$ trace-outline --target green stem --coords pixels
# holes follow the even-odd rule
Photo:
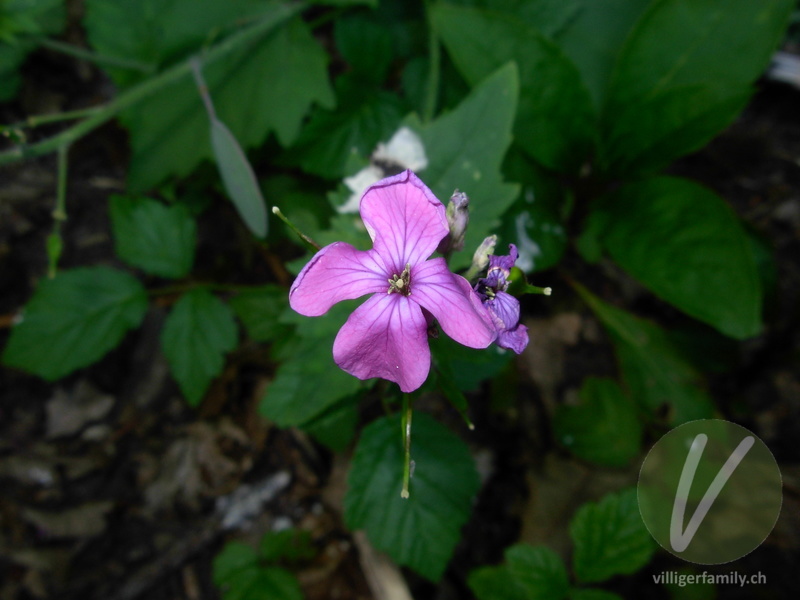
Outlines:
[[[403,405],[401,419],[401,424],[404,443],[404,453],[403,480],[401,493],[401,497],[405,499],[409,498],[409,489],[411,466],[410,452],[411,442],[412,408],[409,394],[403,393]]]
[[[61,133],[53,137],[32,145],[18,147],[0,154],[0,165],[47,154],[74,142],[113,118],[120,112],[168,85],[191,73],[191,61],[182,61],[169,69],[143,82],[122,94],[101,108],[91,116]],[[304,2],[291,5],[277,5],[276,10],[252,26],[232,35],[210,49],[204,57],[204,63],[210,64],[251,41],[265,34],[281,23],[298,13],[305,8]]]
[[[287,218],[277,206],[273,206],[272,212],[297,235],[307,244],[316,251],[320,251],[321,247],[318,243],[302,232]]]
[[[439,36],[430,14],[431,2],[426,0],[425,5],[428,30],[429,70],[426,85],[426,94],[422,110],[422,122],[426,123],[431,121],[435,113],[439,88],[440,72],[440,51]]]
[[[80,59],[89,61],[97,64],[137,71],[148,74],[155,72],[155,65],[133,60],[104,55],[93,52],[84,48],[49,38],[43,38],[38,41],[40,45],[49,49]]]
[[[57,164],[58,176],[57,185],[56,204],[52,214],[54,222],[53,229],[46,242],[48,258],[48,276],[53,279],[57,273],[58,264],[63,248],[63,241],[61,235],[61,227],[63,222],[67,220],[66,205],[66,190],[68,174],[68,156],[69,146],[65,145],[58,149],[58,159]]]

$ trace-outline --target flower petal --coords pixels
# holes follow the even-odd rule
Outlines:
[[[498,347],[509,349],[519,354],[525,349],[529,341],[528,327],[520,323],[516,325],[513,329],[499,332],[497,342]]]
[[[361,251],[344,242],[336,242],[321,249],[302,270],[292,285],[289,295],[290,306],[297,312],[305,316],[319,316],[325,314],[335,303],[344,300],[357,298],[369,293],[384,292],[388,289],[388,278],[383,263],[373,250]]]
[[[488,313],[482,305],[479,297],[464,278],[449,271],[443,258],[434,258],[411,269],[410,283],[411,295],[408,297],[433,314],[446,334],[454,340],[466,346],[474,348],[484,348],[490,345],[497,335]]]
[[[399,273],[407,263],[414,265],[428,258],[449,231],[444,206],[412,171],[407,170],[397,175],[384,179],[370,187],[362,198],[360,208],[362,218],[374,244],[374,250],[383,258],[394,273]]]
[[[421,309],[403,295],[382,293],[374,295],[354,311],[340,330],[334,342],[333,351],[334,360],[342,369],[360,379],[378,377],[398,383],[402,392],[411,392],[420,387],[428,376],[430,365],[430,351],[427,340],[427,325]]]

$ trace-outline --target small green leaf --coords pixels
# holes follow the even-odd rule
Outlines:
[[[505,553],[506,564],[499,567],[485,567],[471,573],[468,582],[470,587],[479,600],[559,600],[565,598],[569,587],[568,573],[562,559],[552,550],[543,546],[533,547],[522,544],[507,549]]]
[[[226,353],[234,349],[237,343],[237,326],[232,312],[226,304],[205,290],[193,290],[186,293],[174,306],[166,320],[162,334],[162,346],[174,376],[188,402],[195,407],[199,403],[212,380],[222,372]]]
[[[553,427],[556,438],[577,456],[600,465],[615,467],[625,467],[640,451],[643,432],[634,404],[623,392],[615,381],[608,379],[586,378],[583,383],[580,393],[580,405],[559,405],[553,418]]]
[[[434,23],[451,57],[467,81],[474,85],[509,61],[516,61],[521,76],[519,105],[514,130],[516,142],[531,156],[543,165],[558,171],[573,172],[581,165],[593,148],[596,128],[596,119],[590,96],[584,87],[577,69],[559,47],[536,30],[514,16],[477,9],[469,9],[437,3],[431,11]]]
[[[116,252],[122,260],[151,274],[169,278],[178,278],[187,275],[193,265],[196,241],[196,223],[185,206],[178,204],[171,206],[166,206],[156,200],[112,195],[110,199],[110,213],[115,243]]]
[[[212,147],[225,189],[243,221],[255,236],[262,238],[266,237],[268,225],[265,202],[251,166],[244,152],[231,132],[222,122],[215,118],[211,118],[211,139]]]
[[[311,543],[311,533],[305,530],[289,529],[278,531],[270,531],[263,535],[259,548],[259,555],[262,561],[273,562],[284,560],[293,561],[312,558],[316,553]]]
[[[580,508],[570,523],[570,535],[574,543],[573,566],[577,579],[583,582],[598,582],[606,580],[615,575],[634,573],[649,562],[657,547],[646,528],[639,512],[635,487],[620,492],[607,495],[597,503],[588,503]]]
[[[453,433],[426,414],[414,413],[411,435],[411,456],[416,466],[410,484],[410,498],[401,498],[403,463],[403,445],[399,417],[384,417],[374,422],[363,430],[354,455],[348,480],[348,488],[345,498],[345,520],[350,530],[364,529],[374,546],[390,555],[395,562],[409,567],[428,579],[436,581],[440,578],[460,537],[460,531],[470,514],[470,502],[480,486],[473,460],[466,445]]]
[[[762,292],[756,263],[748,236],[738,218],[726,203],[714,193],[689,180],[667,177],[657,177],[628,184],[604,198],[599,207],[606,227],[600,241],[617,263],[657,295],[692,316],[709,324],[729,336],[742,339],[756,335],[761,329]]]
[[[469,267],[475,248],[500,225],[500,217],[511,204],[519,192],[519,186],[504,182],[500,171],[503,159],[512,139],[511,131],[519,88],[517,70],[513,64],[508,64],[489,76],[472,90],[468,97],[450,112],[425,125],[410,118],[405,122],[421,136],[429,164],[420,176],[439,199],[448,199],[456,188],[464,192],[470,197],[470,222],[465,241],[465,250],[453,256],[450,266],[455,269]]]
[[[279,321],[279,317],[285,310],[288,300],[288,292],[285,288],[275,285],[267,285],[242,291],[228,301],[244,325],[249,337],[255,341],[262,342],[272,341],[286,332],[287,326]]]
[[[213,581],[221,589],[223,600],[303,600],[304,596],[297,580],[289,571],[276,567],[262,566],[259,562],[259,557],[255,550],[241,543],[233,542],[227,544],[213,562]]]
[[[612,306],[602,301],[580,285],[575,284],[576,289],[605,326],[614,344],[621,372],[631,397],[653,415],[658,415],[663,406],[671,408],[666,421],[673,427],[692,420],[712,417],[715,406],[704,388],[703,378],[670,341],[667,333],[651,321],[635,317],[623,310]]]
[[[125,332],[140,325],[148,306],[147,296],[140,282],[129,274],[106,267],[89,267],[60,272],[54,279],[44,279],[25,308],[22,319],[12,330],[10,338],[2,356],[3,364],[23,369],[51,381],[61,378],[75,370],[92,364],[121,342]]]

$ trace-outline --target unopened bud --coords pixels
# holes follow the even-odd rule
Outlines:
[[[473,256],[472,263],[465,277],[470,280],[485,270],[489,263],[489,256],[493,254],[497,241],[497,235],[492,235],[484,239],[476,250]]]
[[[446,211],[446,216],[449,228],[449,234],[439,243],[438,252],[445,253],[462,250],[464,246],[464,240],[469,221],[469,201],[468,197],[465,193],[455,190],[450,199]]]

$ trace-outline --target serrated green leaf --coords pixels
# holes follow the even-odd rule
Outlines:
[[[165,323],[161,338],[163,351],[170,365],[171,371],[188,402],[193,406],[199,403],[212,380],[222,372],[226,353],[234,349],[237,343],[237,328],[232,311],[227,305],[207,291],[198,289],[186,292],[174,306]]]
[[[188,274],[193,265],[196,241],[196,223],[186,207],[180,205],[166,206],[158,201],[147,198],[140,198],[111,195],[109,208],[117,255],[130,265],[141,268],[148,273],[169,278],[179,278]]]
[[[577,67],[581,74],[581,79],[591,95],[595,109],[599,111],[603,107],[613,68],[626,38],[642,14],[652,2],[651,0],[590,0],[582,3],[579,11],[554,38],[556,42]]]
[[[22,321],[15,326],[2,356],[2,362],[8,366],[20,368],[52,381],[60,378],[79,368],[92,364],[120,343],[126,332],[140,324],[148,307],[147,295],[140,282],[129,274],[106,267],[89,267],[60,272],[54,279],[44,279],[24,309]]]
[[[37,47],[40,36],[56,34],[62,31],[66,22],[66,12],[63,0],[5,0],[0,10],[0,101],[7,101],[13,99],[19,88],[21,80],[18,70],[28,54]]]
[[[576,405],[559,405],[554,416],[553,423],[554,434],[560,442],[578,457],[604,466],[622,467],[628,464],[640,452],[643,432],[634,404],[623,392],[615,381],[608,379],[586,378],[580,390],[580,403]]]
[[[275,285],[267,285],[242,291],[228,301],[244,325],[249,337],[255,341],[262,342],[272,341],[278,336],[286,332],[287,326],[279,321],[279,317],[285,310],[288,303],[288,292],[285,288]]]
[[[302,429],[319,442],[335,452],[344,452],[355,437],[360,415],[358,401],[361,396],[357,393],[338,400],[324,411],[302,424]]]
[[[762,292],[756,263],[748,237],[738,218],[729,206],[713,192],[691,181],[668,177],[657,177],[628,184],[605,198],[600,204],[605,228],[600,240],[614,260],[631,275],[660,297],[693,317],[705,322],[731,337],[742,339],[756,335],[761,329]]]
[[[420,135],[430,165],[420,174],[423,180],[439,199],[448,199],[456,188],[464,192],[470,197],[470,224],[466,234],[464,251],[454,254],[450,266],[454,269],[469,267],[474,251],[483,240],[500,225],[500,217],[511,204],[519,192],[519,186],[503,182],[500,170],[504,156],[511,142],[511,129],[514,117],[518,90],[517,70],[512,63],[499,69],[474,88],[469,95],[455,109],[424,126],[414,119],[408,119],[407,124]]]
[[[569,587],[568,573],[562,559],[552,550],[543,546],[533,547],[522,543],[507,549],[505,553],[506,564],[499,567],[486,567],[470,573],[468,584],[479,600],[559,600],[565,598]]]
[[[444,335],[440,335],[438,338],[429,340],[431,351],[437,362],[446,363],[452,374],[453,382],[461,392],[472,392],[478,390],[482,382],[499,374],[513,359],[514,355],[494,345],[488,348],[477,350],[461,345]]]
[[[348,161],[352,153],[366,157],[370,155],[380,141],[389,139],[400,123],[403,113],[402,105],[398,97],[391,93],[364,85],[357,77],[347,74],[338,78],[335,83],[337,102],[337,110],[320,110],[315,113],[300,134],[295,144],[280,159],[281,163],[298,165],[307,172],[330,179],[344,178]]]
[[[583,86],[578,70],[556,45],[538,31],[511,15],[476,9],[467,9],[438,3],[431,10],[433,20],[451,57],[466,80],[475,85],[508,61],[515,61],[520,68],[520,95],[514,130],[516,141],[529,155],[545,166],[558,171],[574,172],[588,156],[594,144],[596,120],[590,96]]]
[[[346,522],[351,530],[364,529],[375,547],[386,552],[399,564],[410,567],[423,576],[434,581],[440,578],[460,537],[460,530],[469,516],[471,499],[478,490],[479,481],[473,460],[466,445],[455,435],[428,415],[416,413],[413,418],[411,437],[411,456],[415,463],[414,474],[410,482],[410,498],[401,498],[403,463],[403,447],[399,417],[384,417],[374,422],[363,430],[352,461],[344,504]]]
[[[570,524],[570,535],[574,543],[573,568],[578,580],[584,582],[597,582],[606,580],[615,575],[634,573],[649,562],[657,547],[642,521],[637,502],[637,495],[634,487],[617,493],[608,494],[597,503],[587,503],[579,509]]]
[[[239,21],[256,17],[260,26],[274,25],[270,34],[245,46],[232,50],[203,69],[210,94],[215,103],[217,116],[225,124],[245,149],[262,143],[270,131],[274,132],[282,145],[295,141],[301,123],[312,104],[331,105],[334,101],[327,74],[327,56],[300,18],[289,20],[302,6],[279,3],[265,4],[259,0],[204,0],[200,8],[195,0],[171,0],[165,8],[160,1],[149,0],[146,6],[132,5],[122,0],[96,0],[88,4],[86,25],[92,45],[103,54],[124,56],[164,66],[174,63],[235,26]],[[131,133],[132,159],[129,182],[133,189],[142,190],[153,186],[169,175],[186,175],[205,158],[212,158],[211,144],[206,133],[206,115],[190,74],[160,89],[121,114],[121,119]],[[111,70],[120,85],[131,85],[131,78]]]
[[[276,567],[262,566],[259,562],[259,557],[255,550],[241,543],[233,542],[226,544],[221,553],[215,557],[213,565],[213,581],[221,590],[223,600],[302,600],[304,596],[297,580],[289,571]]]
[[[700,147],[730,122],[744,105],[751,83],[762,73],[784,30],[793,5],[793,0],[767,0],[755,3],[748,0],[733,0],[723,3],[716,0],[663,0],[651,4],[636,25],[621,51],[613,73],[603,120],[604,138],[618,137],[613,151],[618,160],[604,159],[605,168],[616,175],[625,171],[645,172],[657,169],[684,153]],[[634,127],[641,122],[645,129],[636,132]],[[616,127],[620,127],[628,134],[619,136]],[[645,135],[654,135],[647,141]]]
[[[622,376],[632,399],[655,416],[666,406],[670,408],[666,420],[670,425],[675,426],[693,420],[712,417],[715,405],[705,390],[703,378],[670,341],[666,332],[651,321],[635,317],[623,310],[612,306],[602,301],[580,285],[575,284],[577,290],[606,328],[614,344]]]
[[[256,236],[262,238],[266,237],[268,224],[265,203],[253,170],[244,152],[231,132],[221,121],[212,117],[210,123],[211,139],[212,147],[218,168],[226,191],[248,229]]]

